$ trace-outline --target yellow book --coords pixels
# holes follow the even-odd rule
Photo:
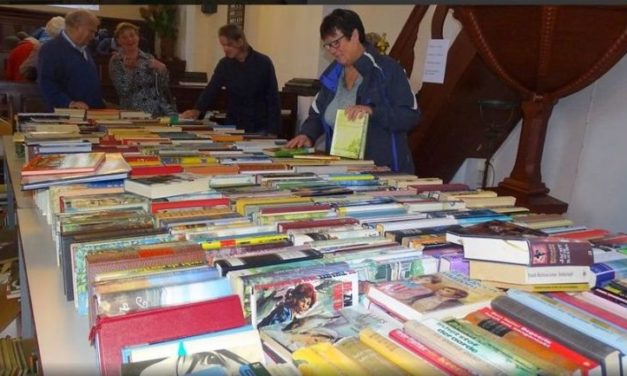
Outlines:
[[[243,141],[244,139],[242,135],[238,135],[220,134],[216,134],[211,136],[211,140],[215,142],[232,142]]]
[[[342,157],[354,159],[364,159],[368,125],[368,115],[364,114],[353,120],[349,120],[346,115],[345,110],[338,108],[336,116],[332,140],[329,154]]]
[[[310,346],[310,348],[319,354],[334,366],[339,369],[342,374],[347,375],[360,375],[368,373],[362,366],[352,358],[346,355],[336,348],[331,343],[323,342]]]
[[[293,360],[300,364],[305,365],[304,368],[305,373],[320,376],[342,375],[343,373],[338,370],[333,364],[328,361],[318,353],[309,347],[299,348],[299,349],[292,353]]]
[[[381,375],[390,376],[397,376],[406,375],[406,373],[394,364],[390,362],[380,355],[377,352],[355,337],[346,337],[333,344],[336,348],[346,355],[352,358],[367,370],[367,375],[377,376]]]
[[[204,251],[210,250],[214,250],[226,247],[261,244],[283,241],[288,239],[288,234],[268,234],[270,235],[257,236],[253,236],[229,239],[216,240],[212,241],[207,241],[200,243]]]
[[[391,362],[398,366],[410,375],[433,375],[442,374],[441,372],[420,358],[410,353],[406,350],[389,339],[369,328],[365,328],[360,331],[359,336],[360,340],[372,348],[378,353]]]
[[[497,196],[495,197],[460,197],[461,200],[465,202],[467,208],[471,209],[480,208],[487,208],[497,206],[514,206],[516,203],[516,197],[512,196]]]
[[[493,191],[485,190],[469,190],[467,191],[456,191],[440,192],[438,199],[441,201],[452,201],[450,200],[456,201],[468,197],[496,197],[497,193]]]
[[[302,203],[311,202],[311,199],[306,197],[289,196],[285,197],[248,197],[237,199],[235,205],[235,211],[242,215],[246,215],[246,206],[251,205],[276,204]]]
[[[531,292],[570,292],[589,291],[590,287],[588,283],[559,283],[537,284],[521,284],[502,282],[486,280],[482,280],[482,283],[488,286],[492,287],[505,289],[514,288],[520,290]]]

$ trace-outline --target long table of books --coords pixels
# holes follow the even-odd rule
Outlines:
[[[23,161],[16,153],[13,137],[4,135],[3,144],[5,155],[5,181],[8,185],[8,191],[15,199],[16,210],[13,214],[20,232],[20,254],[24,272],[19,274],[22,280],[22,336],[29,337],[36,335],[38,344],[40,363],[44,365],[47,373],[54,374],[71,368],[82,374],[96,374],[98,370],[95,349],[85,345],[89,328],[87,319],[78,315],[71,302],[67,302],[62,289],[63,285],[56,261],[54,245],[49,225],[38,211],[30,194],[20,189],[20,172]]]
[[[512,198],[439,179],[392,172],[369,161],[322,154],[310,148],[284,149],[284,140],[244,134],[233,127],[199,122],[170,124],[168,119],[127,119],[117,110],[83,114],[18,114],[22,138],[4,138],[5,151],[23,150],[24,158],[7,158],[17,209],[28,295],[44,373],[121,375],[206,373],[236,375],[402,375],[406,374],[461,375],[557,374],[562,375],[621,375],[627,367],[627,235],[576,225],[563,216],[530,213]]]

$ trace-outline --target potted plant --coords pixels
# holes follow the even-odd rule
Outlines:
[[[150,5],[146,7],[140,7],[140,16],[146,21],[148,25],[155,33],[159,37],[160,43],[160,52],[162,60],[172,60],[174,56],[174,48],[178,30],[176,26],[176,19],[178,7],[177,5]]]

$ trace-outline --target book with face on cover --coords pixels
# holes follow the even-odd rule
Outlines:
[[[369,116],[365,114],[353,120],[349,120],[346,115],[345,110],[338,108],[337,112],[333,134],[330,150],[331,155],[354,159],[364,159],[368,124]]]
[[[405,280],[375,283],[368,288],[367,296],[373,302],[403,320],[419,320],[430,317],[439,318],[463,315],[474,310],[487,306],[491,300],[501,294],[498,290],[484,285],[479,280],[472,280],[459,273],[446,272],[418,276]]]

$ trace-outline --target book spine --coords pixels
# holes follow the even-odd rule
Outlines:
[[[551,293],[547,295],[552,298],[560,301],[589,314],[599,318],[627,330],[627,319],[614,314],[596,306],[585,302],[569,294],[559,292],[557,293]]]
[[[497,312],[516,321],[529,328],[560,343],[569,348],[601,364],[605,375],[616,375],[621,373],[620,359],[618,351],[610,346],[570,327],[523,304],[507,296],[503,295],[496,298],[491,302],[492,309]]]
[[[550,361],[552,361],[564,368],[574,370],[580,368],[587,371],[598,366],[596,362],[545,336],[487,307],[467,315],[465,319],[492,333],[499,336],[512,343],[530,350],[537,355],[541,356]]]
[[[320,355],[334,366],[338,368],[341,374],[348,375],[352,375],[367,374],[366,370],[360,366],[358,362],[346,355],[336,348],[331,343],[323,342],[311,346],[310,348]]]
[[[485,358],[481,358],[473,349],[462,342],[456,343],[450,340],[448,336],[444,336],[435,331],[431,330],[421,323],[417,321],[409,321],[404,324],[404,331],[415,340],[425,344],[425,345],[441,354],[446,354],[461,366],[477,375],[506,375],[506,374],[488,362]]]
[[[389,361],[396,365],[410,375],[424,375],[433,374],[435,371],[432,366],[421,358],[415,356],[397,344],[369,328],[364,328],[359,333],[359,339]]]
[[[270,265],[280,264],[322,258],[322,254],[314,250],[304,250],[300,251],[289,251],[276,253],[272,253],[253,256],[230,258],[215,261],[215,265],[223,276],[233,270],[245,269]]]
[[[545,374],[558,375],[571,373],[566,370],[540,357],[535,353],[527,349],[513,344],[505,340],[501,337],[491,332],[464,320],[452,319],[448,319],[446,323],[459,331],[504,354],[515,360],[520,366],[533,371],[534,374]]]
[[[480,341],[445,323],[435,319],[427,319],[422,321],[425,327],[441,335],[447,340],[451,342],[458,347],[467,349],[509,375],[524,375],[535,374],[536,370],[528,367],[524,364],[520,363],[518,359],[512,357]]]
[[[407,349],[430,363],[447,374],[447,375],[466,376],[472,376],[473,374],[466,369],[455,363],[440,353],[429,348],[399,329],[394,329],[389,334],[389,336]]]
[[[336,348],[337,348],[346,355],[354,359],[364,368],[368,370],[371,375],[401,376],[406,374],[402,370],[378,354],[378,353],[355,337],[346,337],[335,344]]]
[[[107,294],[96,294],[97,304],[98,302],[97,311],[99,315],[110,316],[129,313],[129,311],[144,310],[157,307],[165,307],[174,305],[191,303],[223,297],[230,294],[230,286],[226,280],[209,280],[199,282],[157,287],[131,291],[125,291]]]
[[[627,300],[613,293],[612,292],[600,287],[596,287],[592,291],[594,294],[607,300],[614,303],[627,308]]]
[[[545,315],[552,317],[570,327],[587,334],[589,336],[616,348],[622,352],[627,354],[627,335],[616,328],[610,325],[595,319],[594,317],[581,314],[559,302],[540,294],[529,293],[511,288],[506,294],[511,298]]]
[[[339,368],[311,348],[309,347],[302,347],[292,353],[292,359],[299,364],[299,370],[305,374],[322,375],[333,375],[342,374]]]

